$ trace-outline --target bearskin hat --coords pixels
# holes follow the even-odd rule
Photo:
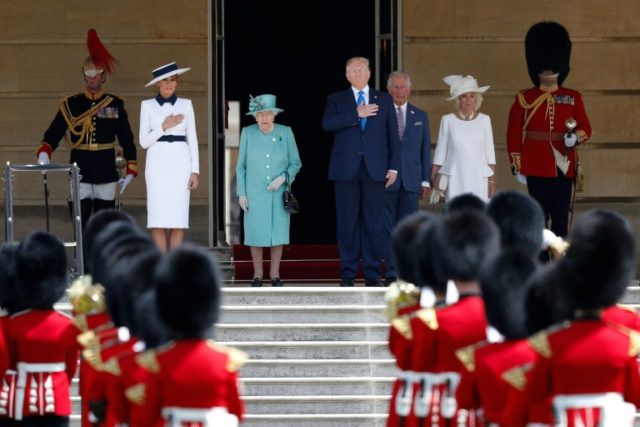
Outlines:
[[[67,256],[63,243],[56,237],[49,233],[42,231],[35,231],[26,236],[18,245],[15,255],[15,270],[16,278],[21,294],[27,302],[29,308],[38,309],[52,309],[54,304],[63,296],[68,283],[68,275]]]
[[[485,213],[473,210],[463,209],[443,216],[433,231],[429,250],[432,260],[436,280],[441,281],[454,280],[468,281],[477,280],[480,267],[489,255],[497,253],[500,245],[499,238],[499,232],[495,224]]]
[[[537,88],[540,84],[539,74],[545,70],[551,70],[559,74],[558,80],[558,84],[561,85],[569,74],[570,68],[571,42],[569,34],[565,28],[559,23],[550,21],[545,21],[534,24],[528,31],[525,38],[525,52],[529,75],[531,80]]]
[[[603,308],[616,304],[622,296],[634,274],[636,257],[634,236],[627,221],[620,215],[612,211],[601,209],[594,209],[583,215],[575,224],[571,234],[570,246],[565,255],[559,262],[558,267],[562,276],[562,285],[575,309],[587,310]]]
[[[486,207],[486,203],[476,195],[472,193],[464,193],[454,197],[446,203],[443,208],[443,214],[446,214],[465,209],[468,209],[480,211],[484,211]]]
[[[138,242],[141,246],[146,247],[152,243],[148,234],[135,224],[128,221],[117,220],[110,223],[102,230],[96,234],[89,255],[89,260],[90,271],[94,281],[99,283],[105,270],[109,268],[108,264],[108,260],[115,260],[122,256],[122,252],[126,251],[130,253],[135,250],[131,246],[133,242]]]
[[[221,296],[221,277],[218,263],[212,255],[203,249],[193,245],[185,244],[165,256],[158,265],[155,272],[156,293],[159,317],[171,331],[173,338],[202,338],[208,335],[218,318]]]
[[[136,302],[144,292],[152,288],[154,270],[163,255],[155,245],[148,245],[141,249],[136,245],[135,251],[130,253],[122,254],[112,261],[107,261],[109,268],[105,270],[104,276],[100,282],[105,287],[105,296],[109,313],[115,325],[127,327],[133,336],[139,336],[136,312]]]
[[[430,246],[434,231],[440,221],[439,216],[422,223],[418,230],[415,238],[411,246],[412,250],[416,257],[416,270],[415,274],[418,286],[430,288],[434,293],[443,297],[447,294],[447,281],[438,280],[435,274],[433,264],[433,259]]]
[[[156,295],[155,289],[150,289],[143,293],[135,303],[135,308],[137,331],[137,337],[143,341],[146,348],[156,348],[170,340],[169,333],[163,322],[159,318]]]
[[[525,306],[525,312],[528,334],[530,335],[542,330],[546,329],[555,324],[572,318],[573,314],[573,309],[562,289],[562,281],[556,264],[553,262],[545,264],[540,268],[529,278],[528,289]]]
[[[420,282],[417,276],[417,263],[418,255],[415,251],[412,245],[416,238],[417,232],[423,224],[435,220],[435,214],[423,211],[418,211],[402,219],[397,225],[393,231],[391,237],[391,255],[399,278],[410,283],[419,286]]]
[[[133,218],[128,214],[120,210],[111,208],[101,210],[90,216],[83,233],[83,245],[85,257],[89,259],[91,253],[92,253],[94,241],[98,233],[99,233],[108,225],[116,221],[125,221],[133,224],[134,222]]]
[[[529,277],[537,270],[537,263],[529,254],[517,248],[508,248],[493,256],[481,267],[479,277],[488,323],[496,329],[508,340],[524,338],[528,335],[525,312],[525,306],[529,281]]]
[[[500,232],[501,245],[503,249],[511,247],[518,248],[533,257],[537,257],[543,245],[543,233],[545,225],[544,213],[536,200],[524,193],[512,190],[501,190],[490,201],[487,206],[487,215],[494,220]]]
[[[16,284],[15,271],[15,255],[18,244],[17,242],[6,242],[0,246],[0,306],[7,310],[10,315],[28,308],[27,302],[24,299]]]

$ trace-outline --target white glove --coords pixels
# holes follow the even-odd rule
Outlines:
[[[516,175],[516,177],[517,181],[523,185],[527,185],[527,180],[526,176],[521,174],[518,172]]]
[[[276,192],[285,181],[286,178],[282,175],[281,175],[277,177],[268,185],[267,190]]]
[[[126,177],[121,178],[118,180],[118,184],[120,188],[120,194],[122,195],[124,192],[126,187],[130,184],[134,177],[134,175],[132,174],[127,174]]]
[[[566,147],[570,148],[575,146],[578,140],[577,135],[574,133],[566,133],[564,136],[564,142]]]
[[[49,156],[46,152],[42,151],[38,156],[38,164],[41,165],[47,165],[50,163],[50,159]]]
[[[243,211],[247,211],[249,207],[248,200],[246,196],[239,196],[239,204],[241,208]]]

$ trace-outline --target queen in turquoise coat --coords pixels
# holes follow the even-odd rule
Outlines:
[[[283,246],[289,242],[290,214],[284,209],[283,195],[287,173],[291,184],[301,167],[301,162],[293,133],[290,127],[274,123],[275,116],[284,110],[276,107],[276,96],[266,94],[250,99],[248,115],[254,116],[257,123],[242,129],[240,140],[239,154],[236,168],[237,182],[237,194],[240,206],[244,212],[244,244],[250,247],[254,270],[252,286],[262,286],[263,265],[262,247],[269,247],[271,252],[270,275],[272,286],[282,286],[279,269]]]

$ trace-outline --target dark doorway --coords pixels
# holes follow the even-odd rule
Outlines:
[[[370,0],[330,0],[311,2],[296,0],[282,0],[274,2],[255,0],[228,0],[225,5],[226,99],[241,101],[242,127],[255,123],[252,117],[244,115],[248,108],[248,96],[269,93],[276,95],[278,107],[285,110],[275,121],[292,127],[298,146],[303,165],[293,188],[300,202],[301,212],[292,216],[291,231],[291,243],[304,244],[335,243],[335,211],[333,185],[327,178],[327,169],[333,136],[322,131],[321,122],[327,95],[349,87],[345,77],[345,62],[351,56],[367,56],[372,64],[372,78],[369,85],[374,86],[376,41],[375,36],[375,2]]]

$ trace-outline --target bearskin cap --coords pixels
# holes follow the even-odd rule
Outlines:
[[[135,308],[136,318],[136,323],[138,331],[137,337],[143,341],[146,348],[156,348],[170,340],[169,332],[164,324],[160,319],[158,312],[157,302],[155,289],[148,289],[136,302]]]
[[[561,85],[569,74],[570,68],[571,42],[569,34],[565,28],[559,23],[550,21],[545,21],[534,24],[528,31],[525,38],[525,52],[529,75],[531,80],[537,88],[540,84],[539,74],[545,70],[551,70],[559,74],[558,79],[558,84]]]
[[[30,308],[37,309],[52,309],[54,304],[64,295],[68,282],[68,275],[67,256],[63,243],[56,237],[48,232],[40,231],[35,231],[26,236],[19,244],[16,250],[15,257],[16,280],[22,295]]]
[[[465,209],[468,209],[480,211],[484,211],[486,207],[486,203],[476,195],[472,193],[464,193],[454,197],[445,203],[443,210],[443,214],[446,214]]]
[[[501,190],[490,201],[487,206],[487,214],[496,224],[500,232],[501,245],[503,249],[510,248],[518,248],[533,257],[538,257],[543,245],[543,236],[545,221],[542,209],[536,200],[524,193],[512,190]]]
[[[391,237],[391,255],[399,278],[405,281],[419,286],[420,284],[417,274],[417,265],[418,255],[414,249],[413,244],[417,236],[417,232],[423,224],[435,220],[435,214],[423,211],[418,211],[402,219],[393,230]]]
[[[88,220],[83,233],[83,247],[85,256],[88,260],[93,250],[93,246],[96,236],[107,226],[113,222],[118,221],[125,221],[133,224],[135,223],[132,217],[128,214],[120,210],[113,208],[101,210],[90,216],[89,220]]]
[[[171,331],[173,338],[203,338],[211,332],[214,324],[218,318],[221,299],[221,276],[218,264],[214,256],[201,248],[188,244],[184,245],[169,253],[160,262],[155,272],[155,278],[158,309],[160,318]]]
[[[431,254],[431,242],[435,229],[440,222],[440,218],[436,217],[422,223],[419,228],[416,236],[411,246],[416,256],[416,284],[422,288],[430,288],[434,293],[444,297],[447,291],[447,280],[438,280],[435,274],[433,263],[433,258]]]
[[[480,267],[489,255],[497,253],[500,245],[499,238],[499,232],[495,224],[485,213],[473,210],[465,209],[443,216],[433,231],[429,252],[431,256],[435,275],[437,281],[457,280],[466,281],[477,280]]]
[[[563,287],[575,309],[586,310],[603,308],[616,304],[622,296],[634,275],[636,257],[634,236],[628,222],[619,214],[609,210],[595,209],[583,215],[575,224],[571,233],[570,246],[565,255],[559,262],[558,267],[562,276]]]
[[[525,306],[528,288],[528,279],[537,270],[537,263],[529,254],[517,248],[508,248],[493,256],[482,266],[479,276],[488,324],[496,328],[507,340],[525,338],[528,334],[525,311]]]

